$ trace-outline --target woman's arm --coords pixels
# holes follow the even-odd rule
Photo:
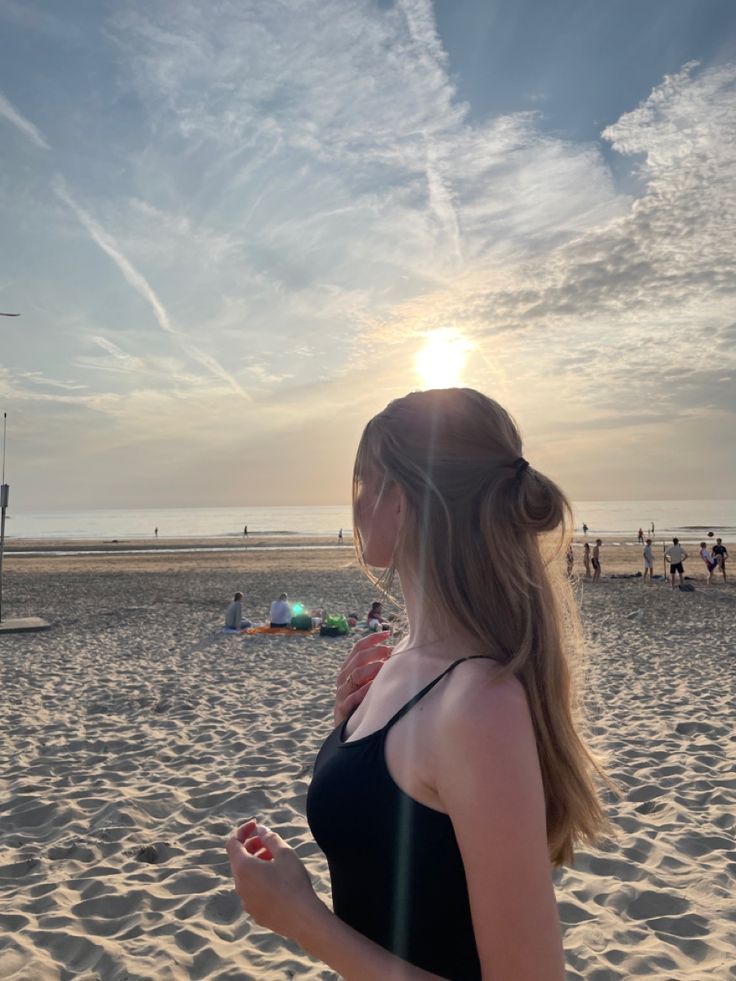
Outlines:
[[[294,940],[306,951],[336,971],[347,981],[443,981],[438,976],[411,965],[360,934],[335,916],[315,893],[305,868],[292,849],[276,834],[251,821],[241,827],[226,845],[236,890],[244,908],[257,923]]]
[[[484,978],[494,981],[565,981],[564,955],[547,845],[544,795],[532,723],[525,692],[515,677],[497,683],[476,677],[452,690],[441,714],[441,737],[436,754],[435,775],[438,794],[451,818],[462,855],[468,886],[475,936]]]

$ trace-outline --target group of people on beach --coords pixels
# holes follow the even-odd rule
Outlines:
[[[282,629],[297,626],[304,627],[299,618],[306,618],[317,625],[325,618],[324,610],[316,609],[307,614],[303,610],[301,604],[291,605],[287,592],[282,592],[277,600],[271,602],[268,625],[274,629]],[[254,626],[254,622],[245,616],[243,611],[244,595],[241,591],[236,591],[226,610],[225,617],[225,630],[243,630]],[[375,632],[390,630],[390,624],[384,620],[382,602],[374,600],[363,621],[368,631]],[[360,622],[357,613],[349,613],[346,618],[348,625],[355,628]]]
[[[710,550],[705,541],[701,542],[699,554],[706,567],[706,583],[711,584],[715,572],[719,571],[727,583],[726,563],[728,551],[720,536]],[[669,565],[669,577],[673,590],[676,584],[682,586],[684,582],[684,563],[689,555],[678,539],[674,537],[671,545],[665,548],[664,557],[665,563]],[[603,542],[598,537],[592,549],[589,542],[585,541],[583,547],[583,561],[585,572],[585,577],[594,583],[599,581],[601,573],[601,549]],[[643,574],[643,582],[652,586],[655,562],[652,537],[644,538],[644,532],[640,527],[637,540],[645,545],[642,554],[644,567]],[[567,573],[568,578],[572,576],[574,565],[574,554],[571,543],[566,552]],[[585,523],[583,529],[586,534],[588,527]],[[651,529],[655,528],[652,522]]]

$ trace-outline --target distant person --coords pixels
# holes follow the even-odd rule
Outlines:
[[[654,538],[655,532],[655,525],[653,521],[651,522],[650,533],[651,537]]]
[[[707,573],[706,581],[709,586],[712,581],[713,572],[716,566],[712,555],[705,542],[700,542],[700,556],[706,567]]]
[[[341,528],[338,533],[338,542],[341,546],[343,543],[343,529]]]
[[[570,577],[572,576],[574,564],[574,555],[573,551],[572,544],[569,544],[566,553],[566,564],[567,576]]]
[[[675,537],[672,544],[665,553],[665,560],[670,563],[671,584],[673,589],[675,588],[675,574],[679,574],[679,584],[682,585],[684,578],[684,569],[683,562],[688,556],[686,551],[679,543],[679,539]]]
[[[653,579],[654,557],[651,538],[647,538],[643,553],[644,567],[643,580],[644,584],[648,581],[651,586],[653,583]]]
[[[252,622],[248,619],[243,617],[243,593],[239,591],[234,594],[233,600],[229,605],[226,611],[225,620],[225,627],[230,629],[239,630],[247,628],[252,626]]]
[[[587,535],[588,529],[588,527],[586,523],[583,523],[582,528],[584,536],[585,535]]]
[[[286,593],[282,593],[277,601],[272,602],[270,610],[270,625],[272,628],[283,627],[291,627],[292,613],[291,607],[288,601],[288,597]]]
[[[158,528],[157,526],[154,530],[154,534],[156,539],[158,539]]]
[[[245,526],[244,524],[243,534],[243,538],[248,537],[248,528],[247,524]]]
[[[642,528],[640,527],[638,531],[638,542],[641,544],[645,543],[644,542],[644,533]]]
[[[591,578],[591,552],[590,545],[587,541],[584,543],[583,558],[586,578]]]
[[[379,602],[373,602],[367,616],[367,623],[369,630],[376,631],[376,632],[389,628],[389,624],[384,623],[382,613],[382,604]]]
[[[722,538],[717,538],[712,550],[713,557],[716,564],[716,569],[721,571],[724,581],[727,582],[726,569],[726,560],[728,556],[727,548],[722,543]]]
[[[592,580],[594,584],[599,581],[601,573],[600,550],[603,541],[599,538],[597,538],[592,553],[593,578]]]

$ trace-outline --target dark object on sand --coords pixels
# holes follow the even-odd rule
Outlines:
[[[313,626],[311,615],[307,614],[297,614],[291,618],[291,626],[293,629],[302,631],[311,630]]]
[[[685,582],[678,587],[680,591],[691,592],[695,592],[695,586],[689,582]]]
[[[145,862],[151,864],[155,864],[158,862],[159,856],[157,849],[154,845],[146,845],[139,848],[136,857],[138,861]]]

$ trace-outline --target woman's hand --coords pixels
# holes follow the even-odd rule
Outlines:
[[[244,909],[258,924],[286,937],[297,939],[312,914],[323,905],[314,890],[305,867],[292,848],[277,834],[251,820],[236,830],[226,846],[235,887]]]
[[[392,648],[384,643],[390,635],[390,630],[371,634],[357,642],[343,664],[337,676],[334,716],[335,726],[345,720],[363,700],[372,682],[392,652]]]

